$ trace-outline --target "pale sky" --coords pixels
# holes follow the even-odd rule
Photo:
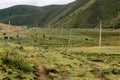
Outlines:
[[[9,7],[16,5],[28,5],[41,6],[49,5],[56,4],[67,4],[76,0],[0,0],[0,9],[6,8]]]

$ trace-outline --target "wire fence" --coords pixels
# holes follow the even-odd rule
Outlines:
[[[12,37],[10,41],[9,39],[10,42],[20,43],[24,45],[31,45],[40,47],[45,46],[58,47],[65,46],[82,47],[87,46],[85,47],[94,46],[99,46],[100,36],[100,30],[98,29],[89,29],[73,28],[28,28],[30,29],[21,30],[23,31],[18,31],[13,33],[9,33],[9,36]],[[101,34],[101,46],[120,46],[120,30],[118,29],[114,30],[116,29],[102,29]],[[5,35],[2,34],[4,33],[0,33],[1,37],[0,39],[3,40]]]

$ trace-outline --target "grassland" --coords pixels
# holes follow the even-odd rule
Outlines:
[[[15,31],[9,32],[9,36],[13,38],[9,40],[4,40],[4,36],[6,36],[2,34],[6,32],[0,32],[0,79],[3,80],[8,80],[6,79],[13,80],[119,80],[120,78],[120,30],[103,30],[102,33],[102,47],[100,48],[98,47],[99,39],[99,30],[97,29],[71,29],[51,28],[26,28],[22,29],[15,29],[20,32]],[[17,34],[19,37],[16,38]]]

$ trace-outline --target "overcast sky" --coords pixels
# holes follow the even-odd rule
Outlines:
[[[73,1],[76,1],[74,0],[0,0],[0,9],[1,9],[9,7],[16,5],[28,5],[41,6],[49,5],[54,4],[67,4]]]

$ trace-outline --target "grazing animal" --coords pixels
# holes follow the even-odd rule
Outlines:
[[[13,39],[13,37],[8,37],[11,39]]]
[[[6,33],[3,33],[3,35],[6,35]]]
[[[88,39],[89,38],[86,38],[86,42]]]
[[[6,36],[5,35],[4,40],[8,40],[10,38]]]
[[[19,35],[16,35],[16,39],[20,38],[19,37]]]

